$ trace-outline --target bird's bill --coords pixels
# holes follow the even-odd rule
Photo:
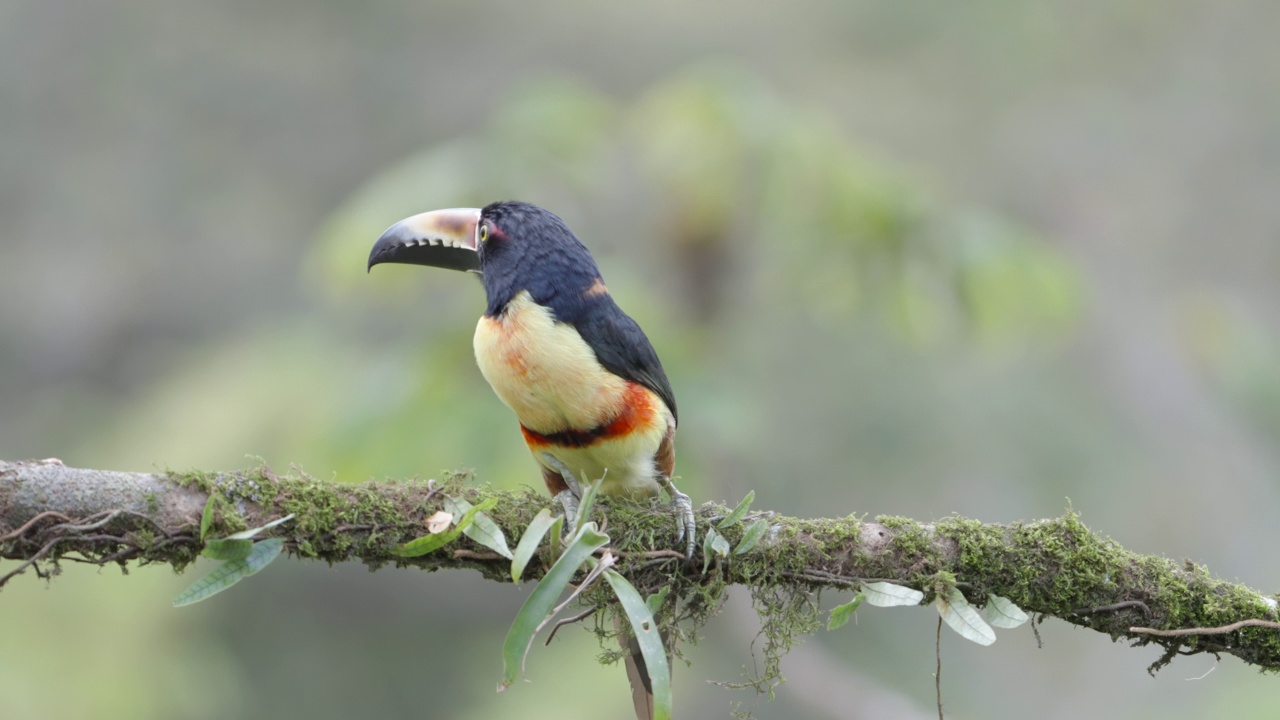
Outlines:
[[[397,222],[385,231],[372,248],[368,262],[368,268],[381,263],[417,264],[466,271],[478,271],[480,266],[477,234],[481,211],[475,208],[451,208],[421,213]]]

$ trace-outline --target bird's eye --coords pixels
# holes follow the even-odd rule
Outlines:
[[[486,241],[489,237],[489,227],[487,223],[483,223],[480,227],[479,232],[479,241],[482,243]]]

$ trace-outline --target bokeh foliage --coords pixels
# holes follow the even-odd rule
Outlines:
[[[424,209],[520,197],[560,212],[597,255],[613,293],[654,338],[682,402],[679,473],[696,500],[757,494],[756,506],[804,516],[892,513],[927,518],[955,512],[992,521],[1058,516],[1069,502],[1089,524],[1134,549],[1203,561],[1218,574],[1264,588],[1280,571],[1268,535],[1276,502],[1276,213],[1275,5],[1264,0],[1196,7],[1144,2],[957,5],[807,1],[771,8],[701,4],[680,9],[677,23],[641,5],[560,3],[551,10],[502,4],[212,5],[179,1],[161,14],[145,3],[12,4],[0,11],[0,94],[0,455],[13,458],[58,455],[71,464],[139,469],[291,464],[339,481],[475,467],[481,480],[508,486],[538,483],[509,412],[493,397],[471,361],[470,336],[482,293],[472,277],[415,268],[363,269],[368,244],[393,220]],[[595,667],[593,637],[562,631],[527,685],[494,697],[501,632],[524,592],[456,574],[375,573],[281,562],[204,607],[180,614],[167,601],[192,579],[140,571],[119,580],[70,569],[50,586],[18,582],[0,601],[0,717],[608,716],[626,704],[621,671]],[[1270,706],[1273,686],[1228,663],[1199,683],[1200,665],[1147,680],[1148,655],[1046,627],[1044,652],[1029,639],[989,653],[944,646],[949,706],[968,716],[1211,716]],[[798,647],[791,684],[758,716],[825,717],[814,698],[859,703],[886,693],[931,709],[932,626],[907,612]],[[692,716],[721,716],[732,699],[702,680],[739,678],[754,631],[734,602],[676,678],[677,702]]]

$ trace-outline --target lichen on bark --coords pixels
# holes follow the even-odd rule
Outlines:
[[[601,510],[620,569],[643,593],[670,586],[668,623],[677,623],[690,636],[719,609],[728,585],[748,586],[768,628],[766,658],[776,657],[798,636],[819,626],[813,594],[824,589],[853,590],[869,579],[890,580],[932,595],[958,587],[973,604],[982,605],[990,594],[1004,596],[1031,614],[1059,619],[1138,645],[1159,643],[1165,650],[1153,670],[1180,653],[1229,653],[1265,670],[1280,670],[1280,634],[1275,599],[1242,585],[1214,578],[1200,565],[1130,552],[1109,538],[1094,533],[1069,509],[1062,517],[1001,525],[955,516],[928,523],[900,517],[805,519],[753,512],[769,524],[765,538],[749,553],[711,560],[705,573],[700,552],[689,567],[662,549],[671,547],[673,518],[660,503],[615,502]],[[120,473],[69,468],[56,461],[0,463],[0,558],[19,561],[0,575],[0,587],[28,568],[47,576],[67,554],[99,564],[166,563],[180,570],[199,556],[201,512],[213,497],[213,538],[293,514],[292,522],[272,529],[294,556],[333,563],[358,560],[375,569],[385,565],[475,569],[493,581],[510,582],[509,561],[464,537],[423,557],[403,558],[392,551],[426,532],[423,522],[451,496],[477,504],[494,497],[498,502],[489,514],[512,543],[550,499],[529,489],[501,490],[476,483],[470,473],[451,473],[437,480],[328,482],[296,472],[277,474],[264,465],[235,472]],[[697,510],[701,529],[727,514],[729,509],[710,502]],[[747,522],[722,531],[731,546],[737,546]],[[539,578],[550,557],[531,562],[524,579]],[[1226,631],[1220,629],[1244,619],[1256,623]],[[1157,634],[1201,629],[1186,635]]]

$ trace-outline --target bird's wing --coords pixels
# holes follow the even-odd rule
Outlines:
[[[645,334],[636,322],[610,301],[600,303],[577,319],[573,324],[594,352],[602,365],[611,372],[623,378],[640,384],[657,394],[672,412],[673,418],[678,417],[673,390],[655,351]]]

